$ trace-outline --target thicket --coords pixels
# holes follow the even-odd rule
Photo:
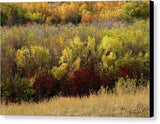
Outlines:
[[[3,99],[13,102],[20,102],[22,99],[27,101],[32,100],[36,101],[58,95],[67,96],[80,96],[88,95],[91,93],[97,93],[101,86],[105,88],[108,87],[108,89],[114,91],[115,86],[116,87],[124,89],[124,87],[136,87],[140,85],[145,85],[147,86],[150,79],[150,55],[149,51],[150,47],[149,36],[149,23],[146,19],[142,21],[138,21],[130,25],[123,23],[109,23],[109,21],[104,23],[82,24],[76,26],[72,24],[53,26],[43,26],[39,25],[14,27],[10,28],[6,27],[1,28],[2,35],[1,50],[1,86],[2,90],[1,94]]]

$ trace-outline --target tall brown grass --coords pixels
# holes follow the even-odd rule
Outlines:
[[[76,97],[68,98],[70,97],[55,97],[48,101],[44,101],[37,104],[38,103],[29,103],[15,104],[11,104],[5,105],[3,102],[1,105],[1,114],[4,115],[29,115],[50,116],[98,116],[105,117],[103,116],[112,117],[149,117],[149,88],[145,87],[144,89],[144,87],[137,90],[136,93],[122,94],[116,95],[118,94],[110,93],[106,93],[102,92],[97,95],[92,94],[88,97],[84,97],[80,98]]]

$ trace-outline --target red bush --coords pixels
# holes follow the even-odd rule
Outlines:
[[[128,78],[136,78],[138,76],[138,72],[133,71],[129,66],[120,66],[119,69],[119,75],[125,79]]]
[[[115,73],[116,74],[109,74],[106,76],[101,76],[103,77],[100,81],[100,78],[98,74],[96,69],[88,69],[90,68],[82,69],[82,68],[76,71],[71,73],[73,75],[70,75],[70,71],[69,73],[68,71],[64,77],[64,79],[59,81],[53,78],[48,72],[44,72],[37,75],[34,82],[33,87],[35,89],[36,93],[36,99],[46,98],[57,95],[60,93],[64,96],[80,96],[89,95],[90,92],[95,92],[95,93],[99,90],[101,86],[106,87],[110,88],[108,89],[113,89],[118,78],[119,77],[123,77],[124,79],[129,78],[136,78],[139,73],[134,71],[128,66],[120,66],[119,69],[119,74]]]
[[[75,96],[75,91],[73,86],[73,82],[74,83],[72,79],[68,78],[67,77],[64,81],[60,82],[60,84],[62,96]]]
[[[89,92],[92,91],[97,92],[99,90],[100,86],[100,79],[97,73],[97,70],[96,69],[92,70],[91,70],[87,68],[85,69],[80,69],[74,72],[74,87],[73,85],[75,92],[75,94],[81,96],[85,95],[89,95]]]
[[[84,95],[89,95],[90,90],[91,91],[96,92],[99,90],[100,86],[100,79],[97,73],[97,70],[91,70],[87,68],[85,69],[80,69],[74,72],[74,76],[72,77],[70,77],[66,76],[65,80],[60,83],[61,87],[61,91],[63,96],[80,96],[80,97]]]
[[[109,74],[111,75],[108,76],[103,78],[103,79],[100,84],[102,86],[105,88],[108,87],[109,90],[112,90],[115,85],[116,80],[117,82],[117,77],[114,75]]]
[[[33,85],[33,89],[35,90],[35,95],[37,100],[39,100],[46,97],[53,96],[59,93],[58,92],[59,89],[57,85],[58,83],[56,79],[53,80],[52,76],[48,72],[44,72],[39,74],[35,77],[35,81]]]

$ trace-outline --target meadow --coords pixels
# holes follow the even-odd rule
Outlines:
[[[88,97],[78,98],[80,97],[57,97],[53,98],[48,101],[43,101],[37,104],[38,103],[28,103],[16,104],[14,103],[6,105],[4,104],[1,105],[1,114],[4,115],[18,115],[49,116],[81,116],[102,117],[149,117],[150,112],[149,105],[149,88],[145,87],[142,88],[137,90],[138,91],[134,94],[132,93],[120,95],[103,93],[96,95],[93,94]]]
[[[150,31],[149,12],[149,2],[145,1],[127,2],[129,1],[117,2],[80,2],[28,3],[2,3],[1,12],[1,73],[1,113],[5,115],[31,115],[82,116],[114,116],[149,117],[149,98],[150,76],[150,39],[149,35]]]

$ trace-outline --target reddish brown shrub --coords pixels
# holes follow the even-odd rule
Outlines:
[[[120,66],[119,69],[119,76],[123,77],[124,79],[129,78],[136,78],[137,77],[139,72],[138,71],[136,72],[131,69],[130,66]]]
[[[73,85],[74,83],[72,79],[68,78],[67,77],[64,81],[60,82],[60,84],[62,96],[75,96],[75,91]]]
[[[112,90],[115,85],[116,80],[117,82],[117,77],[114,76],[114,75],[110,75],[108,76],[103,78],[103,79],[100,84],[102,86],[105,88],[106,88],[107,86],[108,90]]]
[[[91,70],[87,68],[85,69],[80,69],[74,72],[74,87],[73,85],[75,92],[75,94],[81,96],[85,95],[89,95],[90,90],[92,92],[97,92],[99,90],[100,86],[100,78],[98,74],[97,75],[97,71],[96,69],[92,70]]]
[[[39,74],[35,77],[35,81],[33,85],[33,89],[35,90],[35,96],[37,100],[39,100],[43,98],[47,98],[51,96],[53,96],[57,94],[58,94],[59,91],[58,82],[57,80],[52,78],[51,74],[48,73],[48,72],[44,72]]]
[[[100,79],[97,73],[97,72],[96,68],[95,70],[91,70],[87,68],[85,69],[80,69],[74,72],[74,76],[73,77],[69,77],[66,75],[67,78],[60,83],[62,95],[65,96],[80,96],[80,97],[84,95],[89,95],[90,92],[97,92],[99,90],[100,86]]]

